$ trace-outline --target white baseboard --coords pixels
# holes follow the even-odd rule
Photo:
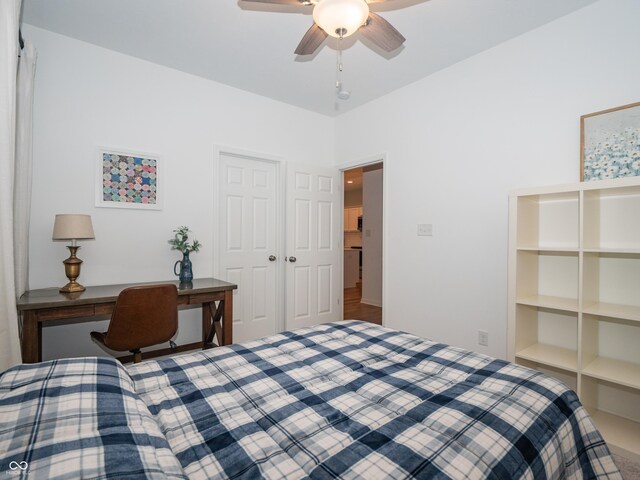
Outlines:
[[[360,303],[378,307],[382,307],[382,305],[381,301],[377,300],[373,300],[362,298],[361,299]]]

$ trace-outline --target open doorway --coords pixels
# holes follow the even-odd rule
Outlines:
[[[344,277],[344,319],[358,319],[381,325],[382,321],[382,277],[383,207],[383,163],[378,163],[344,171],[344,263],[343,267]]]

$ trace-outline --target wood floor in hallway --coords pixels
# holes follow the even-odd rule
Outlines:
[[[344,320],[354,319],[367,321],[378,325],[382,325],[382,308],[366,304],[360,303],[362,291],[361,288],[362,283],[358,282],[356,287],[344,289]]]

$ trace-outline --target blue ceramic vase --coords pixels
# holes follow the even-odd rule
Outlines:
[[[189,258],[189,252],[183,252],[183,259],[178,261],[174,265],[174,274],[179,277],[180,282],[191,282],[193,279],[192,264]],[[178,273],[177,268],[180,264],[180,270]]]

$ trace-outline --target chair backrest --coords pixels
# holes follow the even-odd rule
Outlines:
[[[118,296],[108,329],[104,338],[104,343],[108,348],[118,351],[133,350],[169,341],[175,334],[177,330],[177,287],[172,284],[160,284],[158,285],[138,286],[125,289]]]

